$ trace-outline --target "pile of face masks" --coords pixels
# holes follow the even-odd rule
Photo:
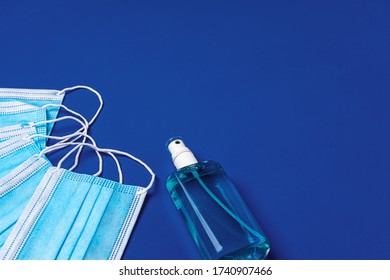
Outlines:
[[[153,184],[155,175],[145,163],[128,153],[112,149],[103,149],[98,147],[92,137],[88,136],[88,129],[100,112],[103,104],[100,94],[93,89],[85,86],[76,86],[59,91],[51,90],[0,89],[0,259],[120,259],[122,255],[144,201],[147,192]],[[96,94],[100,102],[100,106],[92,119],[88,121],[80,114],[61,104],[65,95],[79,89],[86,89]],[[141,187],[123,184],[122,172],[116,155],[128,157],[145,167],[152,177],[147,187]],[[78,164],[81,151],[85,146],[95,150],[99,160],[99,170],[95,175],[80,174],[73,171]],[[118,168],[119,183],[98,176],[102,173],[103,163],[101,153],[107,154],[113,158]],[[82,125],[81,129],[69,135],[51,135],[54,123],[64,120],[72,120]],[[70,149],[54,167],[45,155],[65,148]],[[68,169],[61,168],[62,163],[71,155],[75,155],[74,165]],[[60,108],[67,112],[66,116],[57,118]],[[54,145],[46,146],[47,139],[53,139]]]

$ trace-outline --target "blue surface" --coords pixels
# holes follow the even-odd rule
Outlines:
[[[166,139],[180,134],[200,160],[213,159],[221,162],[254,213],[271,242],[271,259],[390,259],[390,109],[390,5],[387,1],[210,1],[60,1],[0,1],[0,87],[14,87],[59,89],[78,84],[89,85],[101,91],[106,105],[91,132],[100,146],[125,150],[141,158],[151,166],[158,176],[157,184],[147,199],[124,255],[128,259],[196,259],[200,256],[165,188],[165,180],[173,169],[165,145]],[[66,97],[65,104],[90,118],[97,106],[96,98],[86,92],[75,92]],[[149,178],[144,170],[128,160],[123,160],[126,182],[146,185]],[[86,153],[79,172],[92,172],[98,167],[93,153]],[[115,166],[107,159],[105,178],[116,179]],[[61,134],[60,127],[56,126],[53,134]]]

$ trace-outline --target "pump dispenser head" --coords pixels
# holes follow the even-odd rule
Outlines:
[[[167,147],[172,156],[172,160],[174,165],[178,169],[185,167],[192,164],[198,163],[197,159],[195,157],[192,152],[188,149],[182,140],[181,137],[174,137],[170,139],[169,139],[167,143]]]

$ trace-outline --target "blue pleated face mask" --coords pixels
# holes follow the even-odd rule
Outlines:
[[[0,249],[8,237],[15,224],[20,217],[25,207],[43,178],[47,171],[52,165],[39,148],[34,141],[25,137],[14,137],[6,141],[0,143],[0,166],[2,166],[0,176]]]
[[[42,151],[33,140],[26,140],[20,137],[13,137],[5,141],[0,143],[0,230],[0,249],[20,216],[24,208],[36,189],[47,170],[52,165],[44,156],[40,157],[36,155]]]
[[[38,143],[43,141],[44,144],[47,138],[52,138],[60,140],[69,138],[69,135],[62,136],[49,136],[42,134],[38,134],[36,129],[37,125],[32,122],[27,125],[16,125],[0,128],[0,225],[0,249],[16,222],[51,164],[44,155],[42,150]],[[82,117],[84,122],[71,116],[61,118],[50,121],[51,123],[65,119],[73,119],[82,124],[85,132],[88,130],[88,123],[82,116],[75,112],[74,113]],[[100,168],[96,176],[102,172]],[[73,148],[66,156],[73,152]],[[46,151],[52,147],[46,147]],[[45,126],[47,121],[43,121]],[[91,139],[94,145],[96,143]],[[101,158],[99,154],[99,162]]]
[[[0,142],[3,142],[13,137],[19,137],[23,135],[30,135],[37,134],[37,130],[35,126],[31,123],[27,123],[29,124],[18,124],[9,126],[1,127],[0,128]],[[42,141],[45,142],[47,141]]]
[[[0,141],[3,141],[15,136],[26,135],[26,134],[30,135],[35,134],[44,136],[34,138],[40,148],[44,149],[46,145],[46,139],[48,126],[53,126],[55,122],[70,119],[75,120],[81,124],[83,130],[88,129],[89,124],[85,118],[80,114],[70,109],[63,105],[55,105],[51,104],[45,105],[41,108],[28,104],[16,101],[10,102],[0,102]],[[64,116],[58,119],[46,120],[46,110],[51,107],[62,108],[68,112],[79,117],[81,119],[71,116]]]
[[[17,101],[0,101],[0,129],[2,129],[5,136],[8,129],[11,129],[10,133],[8,133],[8,136],[14,134],[14,135],[20,133],[36,124],[38,124],[34,126],[36,133],[46,135],[47,133],[47,126],[44,122],[46,121],[46,109],[35,106],[30,104]],[[36,140],[41,149],[45,148],[46,140],[42,138]],[[20,125],[20,130],[15,128]],[[0,137],[1,139],[1,132]]]
[[[143,165],[153,177],[146,188],[122,184],[122,175],[120,171],[120,183],[90,175],[80,174],[61,168],[61,160],[58,167],[49,167],[37,188],[9,235],[0,251],[0,259],[120,259],[133,228],[148,190],[154,182],[154,174],[147,165],[138,159],[126,153],[114,150],[101,149],[94,147],[97,151],[111,154],[116,153],[127,156]],[[119,171],[121,167],[116,159]]]
[[[0,88],[0,102],[18,101],[29,104],[41,108],[47,108],[46,112],[46,116],[47,120],[53,120],[57,117],[59,110],[59,106],[47,106],[48,105],[58,105],[62,104],[65,95],[76,90],[80,89],[84,89],[89,91],[93,93],[98,97],[100,104],[98,109],[96,113],[92,119],[91,118],[90,124],[94,122],[101,110],[103,105],[102,99],[99,93],[95,90],[89,87],[85,86],[76,86],[58,90],[29,89],[27,89]],[[54,124],[48,122],[46,134],[50,135]],[[0,124],[1,127],[1,121]]]
[[[64,94],[61,94],[61,91],[55,90],[46,90],[24,89],[0,88],[0,101],[18,101],[30,104],[40,108],[47,104],[61,104],[64,96]],[[58,114],[59,108],[55,107],[52,107],[47,110],[47,119],[55,119]],[[54,124],[48,124],[47,134],[50,134]]]
[[[103,105],[103,101],[101,95],[95,90],[87,86],[76,86],[67,88],[60,91],[56,90],[15,89],[4,88],[0,88],[0,127],[19,124],[23,126],[27,123],[36,127],[36,133],[43,135],[50,135],[52,129],[56,120],[66,119],[67,117],[56,119],[56,118],[61,107],[74,114],[80,116],[80,115],[61,104],[65,94],[81,89],[87,90],[95,94],[99,101],[99,106],[95,114],[88,123],[88,125],[93,123],[102,109]],[[46,142],[46,138],[41,138],[39,139],[35,139],[41,149],[45,148]],[[80,148],[75,158],[75,162],[72,168],[76,167],[82,148]],[[81,132],[83,128],[77,131]]]
[[[67,116],[49,121],[29,122],[30,123],[12,125],[10,126],[0,127],[0,179],[18,165],[25,161],[32,154],[24,152],[25,147],[30,151],[41,152],[45,147],[46,139],[51,138],[59,140],[66,140],[74,134],[62,136],[48,136],[42,133],[45,129],[39,129],[41,126],[45,127],[47,123],[53,123],[67,119],[70,119],[75,121],[82,125],[82,129],[86,132],[88,129],[88,122],[79,114],[66,108],[67,107],[60,105],[67,110],[72,112],[82,117],[83,121],[80,120],[72,116]],[[31,144],[35,142],[35,146]],[[27,142],[22,140],[29,140]]]

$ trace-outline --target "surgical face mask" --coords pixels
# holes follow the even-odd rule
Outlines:
[[[15,125],[19,125],[23,127],[27,127],[34,123],[38,123],[35,127],[37,133],[42,134],[46,134],[46,123],[40,123],[46,121],[46,109],[42,108],[29,104],[17,101],[3,102],[0,101],[0,128],[8,127]],[[43,149],[46,143],[45,139],[37,139],[39,146]]]
[[[16,222],[19,218],[24,208],[36,189],[51,164],[48,160],[42,153],[41,149],[37,146],[33,138],[41,138],[41,135],[36,134],[28,136],[28,135],[15,136],[0,143],[0,167],[2,165],[0,177],[0,249]],[[101,174],[102,159],[99,153],[97,153],[99,158],[99,171],[95,174]],[[70,136],[57,137],[53,136],[46,136],[46,137],[62,139]],[[96,144],[89,135],[85,136],[90,139],[95,146]],[[47,147],[46,151],[52,149],[52,147]],[[64,158],[70,155],[68,152]]]
[[[89,146],[97,151],[111,154],[115,153],[126,156],[136,161],[144,166],[153,177],[146,188],[122,184],[122,174],[120,170],[120,180],[117,182],[89,175],[80,174],[61,168],[62,160],[57,167],[49,167],[30,200],[17,221],[0,251],[0,259],[119,259],[125,248],[145,198],[147,190],[151,187],[154,181],[154,174],[146,164],[129,154],[114,150],[100,149],[93,145],[85,143],[84,145]],[[50,148],[41,152],[41,154],[50,150]],[[121,167],[117,161],[119,171]]]
[[[18,89],[0,88],[0,101],[6,102],[9,101],[17,101],[27,103],[41,109],[45,109],[46,111],[47,126],[45,135],[50,135],[57,115],[60,107],[66,108],[70,112],[74,112],[61,105],[64,95],[82,89],[89,91],[96,95],[99,101],[99,106],[95,114],[88,123],[89,126],[94,122],[102,110],[103,102],[101,95],[94,89],[87,86],[79,85],[77,86],[70,87],[60,90],[47,90],[25,89]],[[70,168],[73,169],[77,166],[82,149],[82,147],[80,147],[75,157],[74,165]],[[6,125],[0,121],[0,127]],[[38,134],[44,134],[41,130]],[[46,143],[42,138],[40,141]],[[77,131],[82,132],[83,128]],[[13,123],[17,123],[14,119]],[[30,120],[30,122],[34,122],[34,120]],[[62,140],[66,142],[66,139]],[[45,146],[41,144],[40,146]]]
[[[49,121],[41,121],[41,123],[31,123],[24,125],[14,125],[0,128],[0,226],[0,247],[2,246],[20,215],[42,178],[48,168],[52,164],[43,156],[36,156],[43,151],[38,143],[45,143],[47,138],[53,138],[58,140],[71,139],[73,134],[62,136],[48,136],[44,134],[37,134],[36,127],[68,119],[74,120],[80,123],[86,133],[88,129],[88,123],[83,116],[69,109],[62,105],[59,105],[69,112],[81,118],[80,120],[72,116],[67,116],[57,119]],[[97,145],[90,136],[85,135],[85,138],[89,138],[94,145]],[[99,171],[94,175],[99,175],[102,170],[100,163]],[[99,162],[103,160],[98,152]]]
[[[51,165],[45,157],[38,157],[36,156],[41,150],[33,140],[24,140],[21,136],[10,138],[10,139],[0,143],[0,206],[0,249],[22,212],[28,201],[31,197],[47,170]]]
[[[71,119],[76,121],[81,124],[83,130],[87,133],[89,125],[88,121],[80,114],[70,109],[63,105],[55,105],[51,104],[45,105],[41,108],[36,107],[32,105],[19,102],[0,102],[0,142],[16,136],[37,134],[43,137],[34,137],[34,140],[42,150],[46,145],[46,139],[52,137],[46,137],[46,131],[47,125],[52,125],[56,122]],[[46,120],[46,108],[50,107],[55,107],[64,109],[69,113],[80,118],[78,119],[72,116],[66,116],[56,119],[50,120]],[[64,141],[66,141],[66,137],[60,137]],[[52,138],[58,138],[57,136]]]
[[[42,151],[32,139],[27,142],[23,141],[23,136],[18,137],[13,137],[5,141],[0,143],[0,178],[2,178],[9,173],[15,168],[21,164],[27,159],[33,155]]]
[[[92,92],[98,97],[100,105],[96,113],[93,117],[90,122],[91,125],[99,114],[103,106],[103,101],[100,94],[95,90],[89,87],[81,85],[77,86],[66,88],[62,90],[54,90],[32,89],[0,88],[0,101],[6,102],[7,101],[17,101],[30,104],[43,109],[44,106],[49,104],[53,105],[57,105],[62,104],[65,94],[75,91],[79,89],[85,89]],[[59,107],[55,106],[51,106],[47,108],[47,119],[52,120],[56,118],[59,111]],[[47,129],[47,135],[50,135],[53,127],[53,123],[49,123]]]
[[[0,142],[3,142],[13,137],[19,137],[23,135],[30,135],[37,134],[37,132],[36,127],[31,124],[33,123],[30,123],[26,124],[18,124],[9,126],[1,127],[0,128]]]
[[[0,101],[17,101],[30,104],[40,108],[44,105],[49,104],[61,104],[64,96],[63,94],[58,94],[61,92],[57,90],[46,90],[24,89],[0,88]],[[58,114],[59,108],[53,107],[47,110],[47,119],[55,119]],[[51,123],[48,127],[47,134],[50,134],[53,126]]]

